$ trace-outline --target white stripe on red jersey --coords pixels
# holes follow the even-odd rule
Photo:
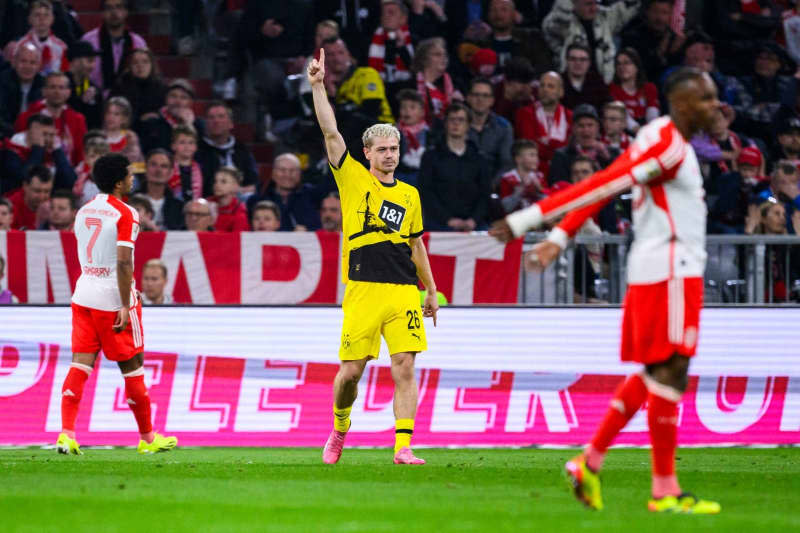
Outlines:
[[[138,211],[115,197],[107,194],[98,194],[95,198],[82,207],[76,215],[74,230],[77,241],[78,254],[81,267],[81,274],[76,284],[72,302],[85,307],[99,310],[112,311],[120,310],[121,304],[117,279],[117,245],[133,248],[139,231],[139,218]],[[135,286],[132,282],[130,305],[132,309],[137,304]]]

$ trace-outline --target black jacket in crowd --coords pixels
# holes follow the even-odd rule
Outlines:
[[[19,114],[25,110],[22,107],[22,93],[20,80],[15,70],[11,69],[6,69],[0,76],[0,136],[12,136],[14,129],[13,125]],[[44,85],[44,77],[40,74],[35,74],[28,97],[28,104],[42,99],[42,89]]]
[[[206,137],[200,137],[198,144],[198,149],[194,158],[201,167],[203,174],[203,195],[207,197],[213,195],[214,175],[219,168],[230,164],[238,169],[243,175],[242,186],[255,185],[258,181],[258,175],[256,162],[252,154],[243,143],[235,139],[231,144],[221,148],[210,143]]]

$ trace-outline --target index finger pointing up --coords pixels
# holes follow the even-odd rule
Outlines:
[[[324,63],[325,57],[324,48],[321,47],[320,50],[319,62],[324,68]]]

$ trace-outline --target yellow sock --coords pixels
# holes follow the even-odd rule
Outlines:
[[[413,433],[414,423],[414,419],[396,419],[396,438],[394,450],[396,454],[402,447],[410,447],[410,443]]]
[[[334,427],[336,431],[343,432],[348,432],[350,425],[350,415],[352,408],[352,406],[344,408],[339,408],[334,404],[333,408],[334,418]]]

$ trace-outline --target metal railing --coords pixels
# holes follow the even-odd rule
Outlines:
[[[800,304],[800,235],[708,235],[706,243],[708,257],[704,283],[706,303],[739,304]],[[528,304],[621,303],[626,292],[626,256],[632,240],[630,236],[605,234],[596,236],[578,236],[550,267],[540,272],[528,272],[523,269],[520,277],[519,302]],[[535,243],[545,238],[546,233],[530,233],[526,236],[523,252],[530,250]]]

